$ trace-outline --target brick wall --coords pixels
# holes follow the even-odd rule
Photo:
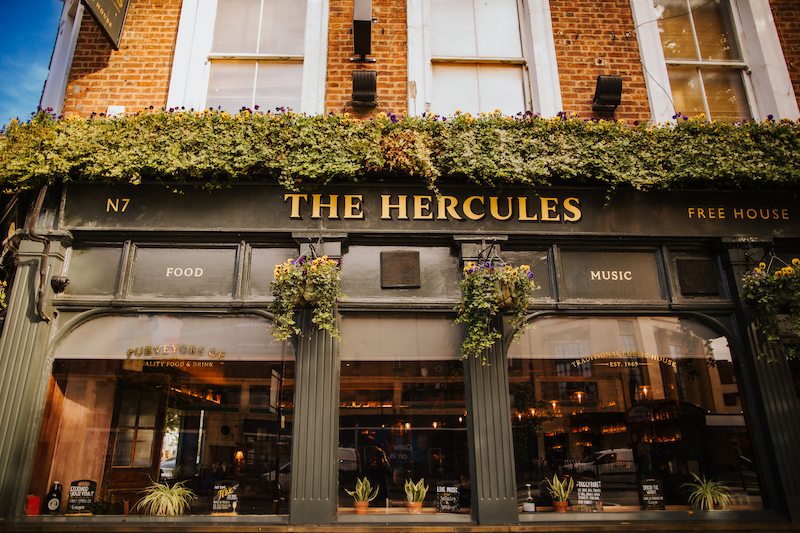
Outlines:
[[[119,51],[113,50],[88,12],[84,14],[69,77],[63,110],[65,114],[72,112],[85,116],[95,113],[104,113],[110,104],[126,106],[126,112],[138,112],[151,106],[159,108],[166,104],[173,50],[181,7],[181,0],[131,0]]]
[[[372,24],[371,55],[367,57],[376,59],[376,63],[359,63],[349,61],[354,56],[352,28],[353,0],[330,0],[330,15],[328,29],[328,68],[326,84],[325,111],[329,113],[350,113],[359,116],[388,112],[404,114],[407,106],[407,38],[405,1],[396,0],[372,0],[373,17],[378,21]],[[377,84],[378,104],[377,108],[356,108],[349,104],[352,99],[352,83],[351,72],[356,69],[377,70]]]
[[[594,113],[591,108],[598,75],[621,75],[623,79],[622,101],[614,114],[614,119],[623,119],[630,123],[637,121],[649,121],[650,115],[642,66],[639,57],[639,50],[635,38],[634,25],[629,0],[608,0],[601,2],[578,2],[574,0],[551,0],[552,22],[564,111],[576,113],[583,117],[601,116]]]
[[[796,97],[800,105],[800,8],[796,0],[771,0],[771,6],[789,72]]]

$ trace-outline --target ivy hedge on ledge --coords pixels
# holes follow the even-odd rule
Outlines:
[[[737,123],[708,122],[702,117],[675,116],[677,121],[661,125],[627,125],[620,121],[587,120],[565,113],[547,119],[528,113],[511,117],[498,114],[408,117],[383,114],[363,120],[344,115],[308,116],[285,111],[266,113],[245,110],[234,116],[220,111],[161,110],[119,118],[66,116],[57,118],[42,110],[25,123],[13,121],[0,132],[0,188],[7,193],[37,188],[47,183],[74,181],[135,184],[153,180],[168,184],[187,183],[211,190],[236,182],[274,180],[292,190],[344,182],[387,179],[425,183],[435,192],[439,183],[546,186],[587,184],[604,186],[609,190],[627,186],[640,190],[709,189],[797,189],[800,184],[800,122],[787,120]]]

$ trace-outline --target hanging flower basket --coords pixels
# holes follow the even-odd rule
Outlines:
[[[756,328],[763,340],[765,349],[758,356],[771,358],[771,353],[778,348],[788,358],[800,357],[800,259],[796,258],[792,260],[792,265],[786,265],[779,269],[773,269],[772,264],[775,258],[767,265],[762,262],[753,270],[743,276],[743,296],[754,320]]]
[[[517,342],[522,332],[528,303],[533,292],[537,287],[534,282],[534,277],[528,265],[514,267],[504,264],[498,257],[476,263],[470,262],[463,269],[464,277],[460,284],[462,294],[455,323],[467,323],[467,334],[462,345],[462,354],[465,358],[483,356],[484,351],[492,346],[502,335],[492,323],[493,318],[499,313],[511,313],[510,325],[517,330],[512,341]]]
[[[341,276],[339,261],[325,256],[314,258],[303,256],[295,260],[291,259],[284,263],[276,265],[271,289],[274,300],[270,308],[276,318],[273,329],[273,335],[280,340],[285,340],[293,334],[301,334],[300,329],[294,318],[297,308],[312,308],[312,322],[322,329],[327,331],[335,338],[340,339],[339,332],[336,326],[334,313],[338,302],[346,297],[339,289],[339,283]]]

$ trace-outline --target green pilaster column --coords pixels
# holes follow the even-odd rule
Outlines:
[[[294,429],[292,452],[290,523],[295,525],[330,524],[336,512],[337,490],[339,371],[339,342],[327,332],[319,329],[311,321],[311,311],[303,309],[298,313],[303,335],[297,338],[295,397],[293,425]]]
[[[35,449],[50,370],[48,362],[49,349],[48,340],[53,323],[40,319],[37,312],[37,296],[40,280],[40,266],[44,244],[40,242],[22,241],[19,254],[19,261],[13,286],[8,302],[8,309],[0,346],[0,517],[14,517],[22,514],[29,480],[32,459]],[[45,312],[52,317],[53,311],[49,304],[53,292],[50,286],[50,278],[62,272],[65,247],[57,242],[51,242],[45,279]]]
[[[472,498],[473,514],[481,525],[516,523],[518,519],[513,446],[508,378],[507,354],[502,343],[498,342],[484,354],[488,364],[483,365],[480,357],[465,360],[465,375],[467,382],[467,395],[469,423],[472,474]],[[502,317],[495,317],[495,325],[502,332]]]

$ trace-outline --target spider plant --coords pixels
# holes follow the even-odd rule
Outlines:
[[[141,509],[146,515],[169,515],[171,516],[184,514],[189,508],[191,500],[196,496],[194,492],[184,486],[184,481],[174,483],[171,487],[167,482],[162,483],[154,482],[143,491],[145,495],[137,504],[135,509]]]
[[[688,499],[694,510],[702,510],[725,509],[731,502],[730,490],[724,483],[710,479],[707,480],[704,475],[702,479],[697,475],[692,473],[696,483],[686,483],[681,486],[691,489]]]

